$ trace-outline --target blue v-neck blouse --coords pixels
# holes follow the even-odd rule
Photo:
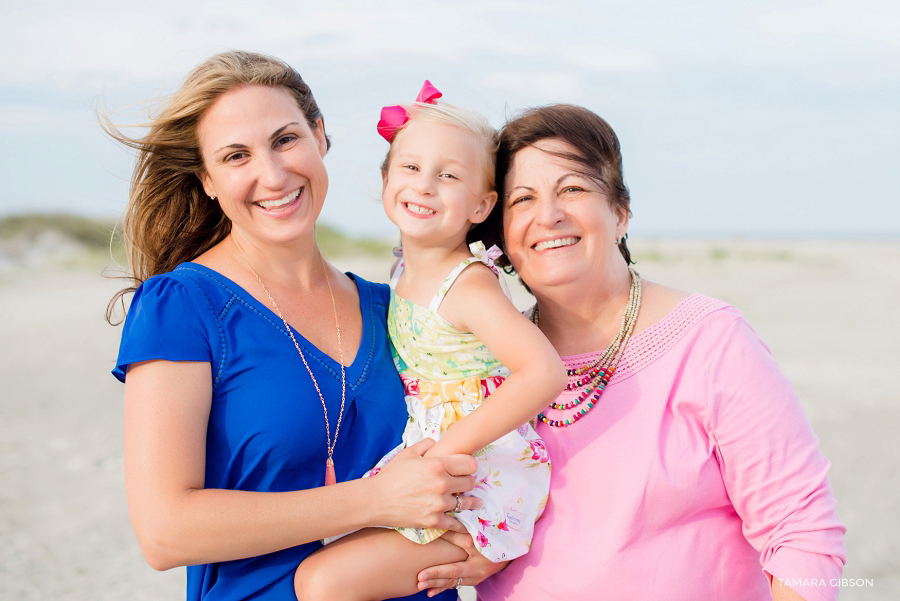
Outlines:
[[[212,399],[206,443],[205,487],[278,493],[325,485],[326,437],[322,405],[307,371],[280,319],[238,285],[209,268],[193,263],[183,263],[171,272],[147,279],[134,294],[123,329],[115,376],[124,383],[127,365],[145,360],[200,361],[211,365]],[[390,292],[385,284],[373,284],[349,273],[357,287],[362,321],[361,343],[352,364],[346,368],[346,403],[333,457],[338,482],[360,477],[399,442],[407,417],[401,384],[393,364],[385,325]],[[187,600],[224,601],[255,599],[295,601],[292,573],[303,559],[321,546],[316,541],[262,556],[187,568]],[[333,435],[340,409],[340,365],[293,331],[323,394]]]

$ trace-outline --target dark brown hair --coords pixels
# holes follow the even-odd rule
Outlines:
[[[198,125],[205,112],[224,94],[241,86],[259,85],[284,88],[297,102],[311,128],[315,130],[322,115],[310,89],[298,72],[279,59],[256,53],[232,51],[212,56],[194,69],[146,126],[147,132],[143,138],[133,138],[124,134],[106,118],[102,118],[104,129],[116,140],[138,151],[123,221],[123,231],[132,285],[118,292],[107,306],[107,320],[112,323],[112,311],[117,302],[148,278],[171,270],[180,263],[192,260],[224,239],[231,230],[231,224],[216,201],[206,196],[198,177],[204,170],[199,146]],[[330,140],[326,134],[326,145],[330,149]]]
[[[613,209],[630,214],[630,195],[623,178],[621,150],[617,136],[607,122],[586,108],[565,104],[554,104],[527,110],[506,123],[500,130],[500,141],[497,154],[496,183],[499,199],[488,218],[471,232],[469,239],[482,239],[487,247],[494,243],[504,249],[502,220],[505,195],[505,178],[516,153],[545,139],[556,139],[568,144],[575,152],[552,153],[582,166],[580,173],[596,182],[605,193]],[[624,237],[619,243],[619,249],[628,264],[632,261]],[[504,255],[496,262],[505,267],[511,267],[508,258]]]

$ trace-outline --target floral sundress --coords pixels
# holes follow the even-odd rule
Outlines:
[[[477,408],[502,382],[509,372],[473,334],[457,330],[437,312],[442,300],[462,271],[472,263],[480,261],[497,272],[492,260],[500,253],[493,247],[487,252],[479,241],[469,246],[474,256],[464,260],[449,274],[428,306],[424,307],[401,298],[392,291],[388,319],[388,330],[393,346],[394,361],[404,383],[409,418],[400,445],[382,459],[370,473],[375,473],[401,449],[428,437],[437,440],[454,423]],[[475,453],[478,465],[475,490],[465,494],[482,499],[482,508],[452,513],[466,528],[481,553],[492,561],[506,561],[525,554],[530,548],[534,524],[546,505],[549,490],[550,462],[545,445],[531,425],[526,423]],[[424,544],[437,538],[445,531],[425,528],[396,528],[405,538]],[[402,268],[402,261],[391,280],[395,283]]]

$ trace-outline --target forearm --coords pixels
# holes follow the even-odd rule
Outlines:
[[[375,479],[364,479],[302,491],[270,493],[213,489],[192,490],[155,504],[154,508],[144,507],[132,509],[132,523],[142,551],[151,567],[161,570],[179,566],[232,560],[264,554],[379,523],[378,508],[373,491]]]
[[[459,453],[472,454],[532,419],[559,394],[564,386],[564,373],[550,365],[512,374],[475,410],[448,429],[426,455],[435,456]]]
[[[794,591],[776,579],[772,579],[771,591],[772,601],[804,601],[803,597],[802,597]]]

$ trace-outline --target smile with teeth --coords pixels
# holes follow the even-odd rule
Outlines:
[[[435,214],[436,211],[420,205],[413,203],[408,202],[403,205],[411,212],[415,214],[424,215],[428,215]]]
[[[576,244],[581,239],[577,237],[565,237],[557,239],[544,241],[534,244],[533,249],[539,252],[551,248],[557,248]]]
[[[269,200],[254,203],[264,209],[280,208],[292,202],[296,199],[303,188],[301,187],[291,192],[279,199]]]

